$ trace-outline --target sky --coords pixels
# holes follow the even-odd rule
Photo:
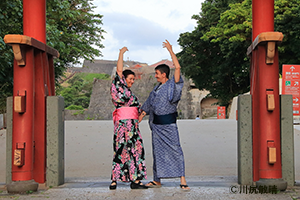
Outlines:
[[[118,60],[119,49],[125,46],[130,50],[124,54],[124,60],[138,61],[150,65],[165,59],[171,60],[170,54],[166,49],[162,47],[163,42],[167,39],[173,47],[174,54],[181,51],[177,41],[179,38],[180,33],[189,32],[193,31],[197,25],[195,20],[190,18],[195,14],[199,14],[201,10],[201,4],[205,0],[95,0],[91,3],[98,7],[94,9],[94,13],[103,15],[103,24],[102,28],[107,32],[102,35],[106,38],[101,43],[106,47],[101,50],[103,57],[98,57],[95,59],[112,60]]]

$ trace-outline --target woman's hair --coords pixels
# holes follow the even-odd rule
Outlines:
[[[122,73],[124,76],[126,80],[127,76],[131,74],[135,76],[135,73],[131,70],[127,69],[123,71]]]
[[[155,70],[159,70],[161,74],[162,73],[166,73],[166,76],[169,80],[169,77],[170,69],[168,65],[164,64],[162,64],[158,65],[155,69]]]

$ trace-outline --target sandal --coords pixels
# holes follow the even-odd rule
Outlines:
[[[139,181],[138,183],[135,183],[133,180],[130,185],[130,188],[133,189],[147,189],[149,188],[141,183],[143,182]]]
[[[157,184],[153,181],[152,181],[147,184],[148,186],[146,187],[153,188],[159,188],[163,186]]]
[[[180,184],[180,188],[185,191],[190,191],[190,189],[188,185],[184,185]]]
[[[116,189],[117,185],[117,182],[116,181],[112,181],[109,187],[110,190],[112,190]],[[113,184],[114,183],[116,184]]]

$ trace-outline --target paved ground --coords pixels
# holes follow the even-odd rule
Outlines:
[[[182,148],[184,152],[187,176],[200,176],[223,175],[232,176],[237,175],[237,145],[236,120],[201,120],[180,120],[178,123]],[[112,135],[113,125],[111,121],[68,121],[66,124],[66,177],[89,176],[97,176],[110,177],[112,157]],[[147,121],[143,121],[140,126],[145,148],[146,154],[147,171],[148,175],[152,175],[152,158],[151,135]],[[87,165],[80,165],[83,163],[90,163]]]
[[[249,185],[247,191],[240,190],[240,186],[238,185],[236,176],[204,176],[198,177],[195,176],[191,177],[187,177],[191,190],[188,192],[183,191],[178,187],[179,179],[166,179],[162,181],[163,187],[157,189],[137,190],[131,190],[128,183],[118,183],[117,189],[113,191],[108,189],[109,180],[97,177],[91,178],[67,178],[65,184],[59,187],[53,188],[46,190],[41,189],[37,192],[32,194],[16,195],[8,194],[4,190],[0,195],[0,199],[7,199],[30,200],[35,199],[72,200],[78,199],[91,200],[106,199],[117,200],[126,199],[130,200],[134,199],[138,200],[153,199],[161,200],[162,199],[170,200],[187,199],[196,200],[201,199],[205,200],[218,199],[234,199],[257,200],[263,200],[267,199],[274,200],[283,200],[300,199],[300,184],[298,181],[298,185],[292,188],[288,188],[285,192],[273,193],[275,194],[265,193],[249,194]]]
[[[137,190],[131,190],[128,183],[118,183],[118,187],[116,191],[111,191],[107,188],[110,182],[110,174],[112,154],[112,121],[66,121],[65,126],[66,141],[65,151],[66,155],[65,166],[65,184],[59,187],[46,190],[41,189],[36,193],[25,195],[11,195],[6,193],[4,182],[5,181],[5,160],[5,132],[0,131],[0,199],[252,199],[300,199],[300,162],[299,158],[300,148],[300,126],[295,126],[295,170],[297,183],[295,187],[289,187],[287,191],[276,194],[251,194],[243,192],[234,194],[229,190],[236,191],[240,187],[237,183],[237,136],[236,127],[237,125],[235,120],[180,120],[178,123],[183,151],[184,151],[186,167],[186,174],[188,183],[191,188],[191,192],[184,192],[179,189],[179,179],[162,179],[163,187],[159,189]],[[146,158],[148,170],[148,180],[152,180],[152,167],[151,138],[149,129],[146,121],[143,121],[140,126],[146,151]]]

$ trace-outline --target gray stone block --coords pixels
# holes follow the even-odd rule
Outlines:
[[[46,182],[46,186],[56,186],[64,184],[64,126],[64,101],[63,97],[59,96],[48,96],[47,99],[47,159]]]
[[[237,132],[238,142],[238,183],[244,185],[252,185],[253,183],[253,178],[252,155],[252,104],[251,95],[239,95],[238,98],[238,134]]]
[[[38,188],[39,184],[33,180],[29,180],[27,181],[15,181],[9,184],[7,184],[7,189],[8,193],[17,194],[26,194],[26,192],[33,191],[31,192],[36,192]]]
[[[8,97],[7,100],[7,112],[6,117],[7,122],[6,136],[6,184],[8,184],[12,183],[12,176],[11,172],[12,168],[12,135],[13,117],[13,97]]]
[[[294,156],[294,137],[293,116],[293,102],[292,95],[281,95],[280,97],[281,109],[281,148],[282,172],[282,176],[283,180],[287,182],[288,186],[294,186],[295,182],[295,170],[294,165],[295,167]]]
[[[287,182],[282,179],[261,179],[258,181],[256,181],[256,186],[258,187],[262,186],[263,187],[267,187],[268,189],[273,186],[276,186],[276,193],[277,191],[277,190],[284,191],[286,190],[287,186]],[[271,191],[267,191],[270,193],[271,193]]]

